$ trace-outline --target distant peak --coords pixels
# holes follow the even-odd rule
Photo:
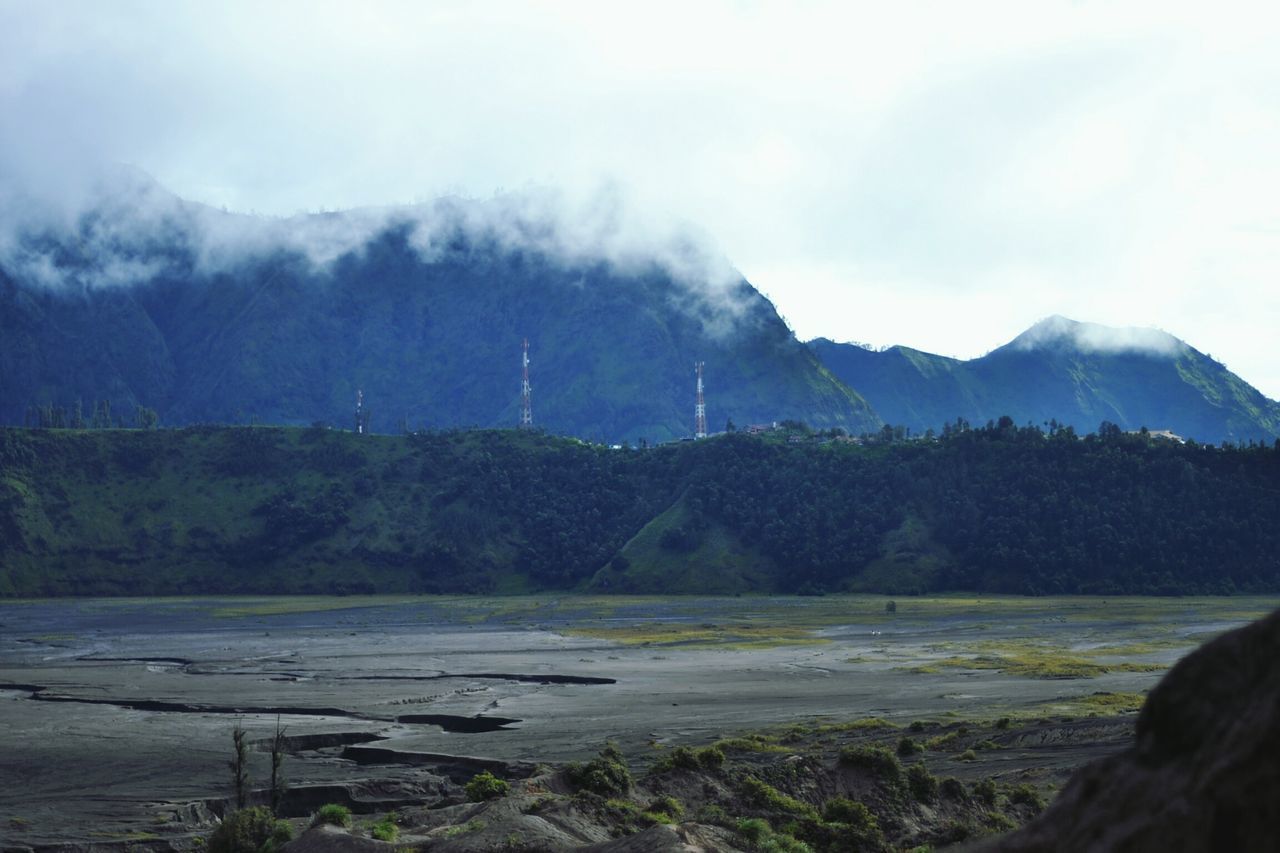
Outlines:
[[[1112,327],[1099,324],[1075,321],[1059,315],[1053,315],[1038,322],[1007,344],[1008,348],[1026,351],[1056,349],[1070,349],[1087,353],[1113,353],[1132,352],[1156,356],[1175,357],[1189,348],[1183,341],[1159,329],[1135,327]]]

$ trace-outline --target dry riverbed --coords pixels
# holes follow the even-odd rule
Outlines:
[[[914,720],[928,721],[930,739],[971,723],[975,732],[1010,717],[1002,749],[981,751],[979,764],[955,761],[954,776],[1027,776],[1052,789],[1079,763],[1124,745],[1131,715],[1167,667],[1204,640],[1275,609],[1277,599],[901,598],[889,614],[885,597],[763,598],[621,598],[544,596],[488,599],[435,597],[0,601],[0,846],[38,847],[67,843],[183,841],[220,809],[229,792],[230,731],[239,722],[259,742],[282,724],[290,738],[288,809],[301,816],[324,802],[344,802],[369,815],[430,805],[457,793],[457,785],[485,767],[513,778],[536,775],[538,766],[585,759],[613,739],[637,773],[680,744],[696,745],[794,725],[810,730],[874,716],[905,729]],[[254,780],[266,777],[267,754],[253,753]]]

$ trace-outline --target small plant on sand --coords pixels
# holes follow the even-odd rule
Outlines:
[[[467,782],[464,788],[467,799],[472,802],[482,802],[504,796],[509,792],[510,786],[506,781],[495,776],[489,771],[482,771]]]
[[[349,808],[340,804],[330,804],[322,805],[312,818],[311,826],[330,825],[341,827],[349,827],[351,823],[351,813]]]

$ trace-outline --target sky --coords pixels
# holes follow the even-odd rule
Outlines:
[[[1280,12],[1262,4],[1101,3],[402,2],[0,2],[0,180],[54,194],[70,192],[95,163],[135,165],[184,198],[266,215],[428,201],[450,193],[484,200],[501,193],[546,187],[585,200],[604,191],[638,211],[635,220],[687,223],[703,233],[778,309],[799,336],[908,346],[965,358],[982,355],[1050,314],[1111,325],[1161,328],[1212,355],[1274,399],[1280,399]]]

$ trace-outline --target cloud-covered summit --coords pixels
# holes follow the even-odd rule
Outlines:
[[[1029,351],[1053,348],[1069,348],[1080,352],[1105,354],[1134,353],[1173,358],[1186,353],[1189,348],[1185,342],[1159,329],[1134,327],[1112,327],[1095,323],[1075,321],[1055,314],[1040,321],[1014,339],[1008,346],[1016,350]]]
[[[81,185],[55,193],[12,187],[0,194],[0,266],[10,277],[26,284],[52,288],[131,286],[163,277],[181,279],[233,272],[244,265],[283,256],[298,258],[317,271],[328,272],[339,258],[362,253],[372,240],[392,230],[400,231],[424,264],[436,263],[460,245],[535,254],[571,269],[605,264],[624,277],[657,270],[683,286],[681,304],[724,332],[742,315],[741,277],[705,233],[682,223],[660,223],[639,213],[615,185],[576,195],[548,188],[531,187],[482,199],[450,196],[423,203],[300,214],[286,217],[233,213],[179,198],[142,171],[125,165],[93,171]]]

